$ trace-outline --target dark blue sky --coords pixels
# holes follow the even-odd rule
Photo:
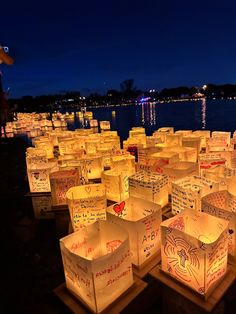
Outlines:
[[[218,84],[225,83],[236,83],[236,1],[209,0],[201,1],[184,0],[174,1],[152,1],[148,0],[142,1],[123,0],[115,1],[85,1],[56,1],[52,0],[32,1],[18,1],[14,0],[1,5],[0,27],[0,44],[9,46],[11,55],[15,57],[15,64],[11,68],[1,64],[1,69],[4,75],[4,88],[11,88],[10,97],[19,97],[25,95],[36,95],[78,90],[85,96],[94,91],[102,93],[111,88],[119,89],[121,81],[134,77],[136,87],[143,89],[173,87],[182,85],[197,86],[209,82]]]

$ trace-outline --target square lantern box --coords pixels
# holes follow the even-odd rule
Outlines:
[[[216,182],[206,178],[198,176],[188,176],[183,178],[176,180],[172,182],[172,192],[171,196],[172,214],[176,215],[186,208],[189,208],[196,211],[201,211],[201,198],[209,193],[214,192],[219,190],[219,184]]]
[[[204,177],[208,179],[212,180],[219,183],[219,190],[226,190],[227,188],[227,179],[225,175],[225,166],[217,165],[214,167],[209,168],[211,169],[202,169],[202,177]]]
[[[150,165],[151,165],[155,168],[157,172],[162,172],[163,165],[164,166],[170,164],[172,164],[179,161],[179,157],[177,153],[171,152],[162,151],[162,152],[155,153],[150,156],[149,159]]]
[[[182,146],[182,139],[183,135],[181,134],[167,134],[166,137],[166,141],[165,141],[168,146]]]
[[[87,172],[87,175],[88,179],[96,179],[101,178],[102,171],[104,170],[102,156],[93,156],[85,155],[85,157],[81,159],[80,160],[80,164],[83,169],[84,167],[85,172]]]
[[[195,148],[197,151],[197,153],[200,153],[201,149],[201,137],[196,136],[192,135],[190,136],[183,136],[182,141],[182,146],[184,147],[188,147]]]
[[[138,153],[138,163],[143,165],[148,165],[148,159],[149,161],[148,157],[155,153],[158,153],[160,150],[156,147],[147,147],[145,148],[139,148]]]
[[[66,198],[66,192],[72,187],[77,186],[81,184],[81,175],[77,168],[76,170],[61,170],[54,172],[50,174],[50,183],[51,187],[52,205],[54,206],[63,205],[67,205]]]
[[[51,171],[51,165],[49,164],[34,164],[27,168],[28,181],[29,183],[30,192],[33,193],[49,192],[51,191],[49,175]]]
[[[129,188],[128,177],[127,173],[123,172],[119,172],[115,170],[107,170],[102,173],[102,183],[104,184],[106,192],[106,198],[109,200],[117,202],[124,200],[129,197]]]
[[[34,213],[35,218],[38,219],[53,219],[55,215],[54,216],[54,212],[52,212],[52,201],[50,193],[43,193],[40,195],[32,196],[32,202]]]
[[[155,203],[151,202],[138,198],[133,197],[129,197],[128,199],[119,203],[112,205],[107,208],[108,216],[108,221],[111,221],[121,226],[128,232],[129,236],[129,240],[132,259],[132,263],[140,269],[149,260],[160,251],[160,224],[162,220],[162,216],[161,207]]]
[[[115,170],[119,172],[128,171],[130,175],[135,173],[135,160],[134,156],[128,155],[124,155],[119,156],[115,156],[111,157],[111,170]]]
[[[216,217],[224,219],[229,221],[228,238],[228,245],[229,243],[228,250],[229,253],[236,262],[236,197],[231,194],[226,190],[217,192],[211,193],[202,198],[202,212],[212,215]]]
[[[101,131],[111,130],[110,129],[110,121],[100,121],[99,125],[100,123],[100,127]]]
[[[38,149],[34,148],[28,148],[26,152],[26,164],[28,169],[31,165],[38,164],[46,164],[48,161],[48,159],[46,155],[46,152],[43,150]]]
[[[60,240],[60,245],[66,282],[66,287],[94,313],[100,313],[113,302],[133,284],[133,275],[132,270],[128,235],[126,231],[117,225],[107,221],[100,221],[95,223],[65,237]]]
[[[168,204],[168,179],[167,175],[147,172],[143,171],[139,171],[134,175],[129,178],[129,195],[147,200],[155,203],[163,207]]]
[[[222,158],[218,153],[202,153],[204,154],[199,154],[199,162],[198,160],[199,168],[199,174],[202,175],[203,175],[204,170],[209,170],[216,167],[221,166],[225,166],[226,164],[226,160],[223,156]]]
[[[217,218],[207,214],[193,211],[189,209],[185,209],[180,214],[161,223],[161,248],[162,270],[166,273],[182,283],[186,285],[207,299],[209,295],[216,287],[223,278],[227,270],[228,242],[228,222],[223,219]]]
[[[211,132],[208,130],[197,130],[193,132],[193,134],[200,137],[201,139],[201,150],[206,150],[206,143],[207,139],[211,137]]]
[[[173,146],[175,147],[166,148],[165,151],[177,153],[179,156],[179,160],[182,161],[193,162],[197,162],[198,158],[198,152],[196,148],[192,147],[187,147],[177,146]]]
[[[171,190],[172,182],[178,179],[185,177],[185,176],[198,175],[198,164],[193,162],[189,162],[181,161],[179,162],[167,165],[163,167],[163,174],[169,175],[168,176],[168,181],[169,189],[169,193],[171,193]]]
[[[69,209],[72,225],[74,231],[83,228],[83,227],[93,223],[98,220],[106,220],[106,214],[107,202],[105,192],[105,188],[103,184],[89,184],[87,185],[83,185],[70,188],[67,192],[66,195],[67,202]]]

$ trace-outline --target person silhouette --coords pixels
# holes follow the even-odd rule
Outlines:
[[[5,126],[6,128],[6,122],[8,113],[8,109],[7,102],[4,91],[3,92],[2,79],[2,74],[0,70],[0,137],[2,137],[2,129],[3,127],[3,132],[6,138],[6,131]],[[2,47],[0,44],[0,64],[3,63],[8,65],[12,65],[14,61],[12,57],[8,54],[8,48],[6,47]]]

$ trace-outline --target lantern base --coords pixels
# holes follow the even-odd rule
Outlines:
[[[127,307],[147,286],[147,283],[136,277],[134,277],[134,282],[132,286],[127,290],[116,300],[104,310],[100,313],[114,314],[119,313]],[[53,290],[54,294],[74,313],[79,313],[84,314],[95,313],[88,309],[85,303],[78,299],[66,288],[66,284],[64,283]]]
[[[139,266],[133,265],[132,270],[133,268],[133,274],[142,279],[143,278],[158,264],[160,263],[161,259],[161,253],[160,251],[154,255],[149,259]]]
[[[228,267],[227,272],[222,280],[217,286],[211,293],[206,300],[200,295],[195,292],[188,287],[183,284],[167,274],[161,269],[161,265],[158,265],[149,272],[150,276],[151,276],[170,288],[199,307],[207,312],[211,312],[223,297],[226,292],[230,286],[234,283],[236,276],[232,269],[232,268],[229,264]]]

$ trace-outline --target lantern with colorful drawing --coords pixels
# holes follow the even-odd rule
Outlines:
[[[180,214],[161,223],[161,250],[162,270],[167,274],[174,278],[198,293],[207,299],[212,292],[223,278],[227,271],[228,243],[228,221],[214,217],[206,213],[196,212],[189,209],[185,209]]]
[[[142,268],[154,255],[158,255],[160,252],[160,224],[162,219],[161,214],[161,207],[155,203],[151,202],[138,198],[130,197],[124,201],[112,205],[107,208],[108,216],[108,221],[111,221],[119,225],[127,231],[129,235],[130,248],[131,252],[132,259],[132,263],[139,268]]]

